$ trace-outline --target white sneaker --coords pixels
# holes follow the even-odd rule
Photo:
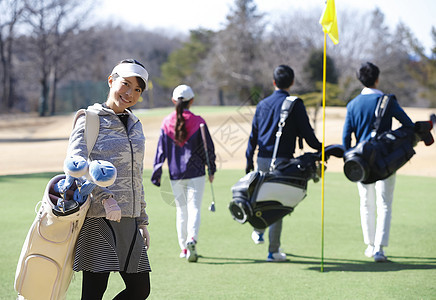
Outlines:
[[[187,249],[183,249],[180,253],[179,257],[182,258],[186,258],[187,254]]]
[[[379,251],[374,254],[374,261],[377,262],[385,262],[387,261],[387,257],[385,256],[384,251]]]
[[[196,242],[193,240],[187,243],[187,253],[186,257],[189,262],[197,262],[198,258],[198,257],[195,246]]]
[[[374,255],[374,246],[372,245],[368,245],[368,246],[364,253],[365,255],[365,256],[369,257],[373,257]]]
[[[287,260],[286,255],[285,253],[279,252],[274,253],[270,252],[269,253],[267,259],[267,261],[272,262],[278,262],[285,261]]]
[[[263,237],[264,233],[259,233],[255,231],[253,231],[251,236],[253,241],[254,241],[255,244],[262,244],[264,243],[264,239]]]

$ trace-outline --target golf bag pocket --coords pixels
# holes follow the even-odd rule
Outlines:
[[[294,209],[306,196],[306,181],[296,177],[284,176],[280,175],[276,172],[263,172],[255,171],[249,173],[238,181],[232,188],[233,198],[229,205],[229,209],[232,216],[236,221],[242,224],[248,222],[255,228],[262,229],[269,226],[285,216],[291,213]]]
[[[258,204],[265,202],[271,201],[271,199],[281,199],[276,201],[280,203],[284,206],[292,207],[296,207],[306,196],[306,189],[295,185],[278,182],[268,181],[264,181],[260,187],[258,191],[256,202]],[[286,178],[288,181],[292,180],[292,178]]]
[[[253,211],[250,202],[252,195],[256,192],[257,186],[260,180],[263,180],[261,172],[254,171],[247,174],[238,181],[232,188],[233,199],[229,205],[229,209],[231,214],[236,221],[242,224],[246,222],[250,218],[253,216]]]
[[[19,284],[19,291],[20,295],[25,295],[26,299],[30,300],[35,299],[52,299],[53,289],[58,283],[61,273],[61,268],[57,262],[47,256],[35,254],[35,255],[28,255],[23,263],[23,270],[25,270],[24,274],[21,276]],[[35,295],[35,290],[36,286],[39,290],[38,295]],[[42,275],[42,269],[44,273]]]
[[[14,287],[19,294],[26,299],[31,300],[53,300],[64,299],[73,274],[72,265],[73,267],[74,251],[78,235],[83,223],[91,201],[88,199],[82,204],[78,210],[73,213],[61,216],[55,214],[55,208],[60,195],[54,193],[53,186],[60,180],[65,178],[65,175],[57,175],[50,180],[46,187],[40,207],[24,242],[16,270]]]

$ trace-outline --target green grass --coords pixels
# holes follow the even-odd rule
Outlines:
[[[325,181],[324,242],[324,272],[320,272],[321,262],[321,183],[309,183],[308,196],[283,223],[282,247],[290,261],[282,263],[266,263],[267,245],[254,245],[250,237],[252,228],[247,224],[242,225],[232,220],[227,206],[231,198],[230,188],[244,173],[239,170],[219,170],[214,185],[217,212],[212,213],[207,210],[211,200],[210,185],[206,185],[202,214],[202,222],[198,247],[200,257],[198,263],[190,263],[178,258],[179,252],[175,227],[175,208],[171,206],[165,194],[161,196],[160,189],[151,185],[148,170],[144,175],[150,223],[151,245],[149,256],[152,268],[151,278],[152,290],[150,299],[395,299],[436,299],[436,179],[432,178],[397,176],[390,242],[387,253],[392,262],[377,264],[363,255],[364,247],[360,226],[359,205],[356,185],[346,180],[343,174],[327,172]],[[13,287],[15,269],[22,244],[35,215],[34,206],[41,198],[46,184],[53,174],[41,174],[0,177],[1,246],[0,251],[0,299],[15,299]],[[111,299],[124,287],[118,274],[112,274],[105,299]],[[77,273],[70,287],[67,299],[80,299],[81,275]]]

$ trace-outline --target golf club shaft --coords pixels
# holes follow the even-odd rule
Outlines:
[[[203,142],[204,149],[205,153],[206,161],[208,169],[208,174],[210,178],[210,171],[211,173],[210,166],[209,156],[208,153],[207,144],[204,124],[200,124],[200,129]]]
[[[208,153],[206,135],[205,130],[205,126],[202,122],[202,124],[200,124],[200,129],[202,137],[203,143],[206,159],[206,164],[207,162],[209,181],[210,181],[211,171],[210,162]],[[214,207],[215,201],[213,200],[215,200],[212,182],[210,182],[211,187],[212,198],[212,202],[211,207]]]

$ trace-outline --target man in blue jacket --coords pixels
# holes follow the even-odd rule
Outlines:
[[[288,98],[290,89],[294,82],[294,72],[288,65],[280,65],[274,70],[273,77],[273,84],[276,90],[269,96],[258,103],[252,123],[252,128],[247,147],[246,154],[247,163],[246,168],[247,173],[254,169],[253,158],[255,151],[258,145],[257,162],[257,169],[263,171],[268,171],[271,163],[282,104],[287,96]],[[304,138],[309,146],[316,150],[320,150],[322,146],[316,137],[312,128],[303,102],[299,98],[296,102],[285,124],[278,148],[276,164],[284,160],[288,160],[293,157],[295,151],[296,139],[298,137]],[[286,261],[286,254],[280,251],[280,239],[282,228],[282,218],[280,220],[269,226],[269,238],[268,261]],[[253,241],[257,244],[265,243],[263,237],[265,229],[254,229],[252,236]]]
[[[363,233],[364,241],[367,246],[364,254],[368,257],[373,257],[375,262],[383,262],[387,260],[383,247],[388,246],[392,208],[393,195],[395,184],[395,173],[389,177],[371,184],[357,183],[360,197],[360,206],[361,224]],[[360,94],[349,102],[347,106],[347,112],[343,132],[343,144],[346,150],[351,149],[351,144],[352,134],[354,133],[356,146],[361,141],[370,140],[375,120],[375,112],[378,100],[383,94],[377,87],[379,82],[379,68],[370,62],[362,64],[358,72],[358,78],[364,86]],[[382,132],[390,130],[392,126],[392,118],[396,118],[403,126],[415,126],[411,120],[400,106],[395,99],[390,105],[380,123],[378,132]]]

